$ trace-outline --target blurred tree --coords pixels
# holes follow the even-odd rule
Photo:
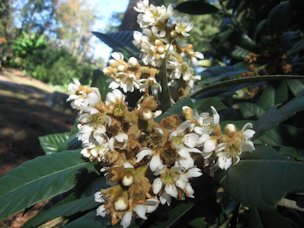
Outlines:
[[[89,6],[88,4],[83,4],[86,2],[83,0],[61,0],[56,10],[56,18],[58,25],[57,32],[58,40],[60,41],[60,45],[65,47],[71,50],[73,56],[77,58],[79,62],[88,54],[90,47],[90,42],[88,41],[92,38],[91,32],[91,28],[96,18],[96,14],[94,8]]]
[[[17,2],[15,11],[19,14],[20,18],[20,24],[19,32],[17,35],[23,32],[29,33],[34,32],[38,35],[42,35],[46,32],[52,32],[56,23],[54,22],[55,16],[55,10],[59,0],[28,0],[26,1]]]

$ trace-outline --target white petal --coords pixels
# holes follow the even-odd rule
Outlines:
[[[255,131],[250,129],[248,129],[244,131],[243,134],[245,139],[249,139],[253,137],[255,133]]]
[[[113,136],[112,139],[111,137],[108,143],[108,146],[111,151],[114,151],[114,144],[115,140]]]
[[[153,191],[154,194],[158,194],[161,189],[163,185],[163,184],[160,178],[156,178],[153,182],[153,183],[152,187]]]
[[[244,125],[242,129],[242,131],[244,131],[249,128],[253,128],[253,127],[252,123],[248,123]]]
[[[106,216],[106,212],[107,212],[104,206],[105,205],[102,205],[98,207],[96,211],[96,215],[99,216],[105,217]]]
[[[143,205],[136,205],[134,209],[133,209],[139,217],[143,219],[147,219],[147,217],[145,215],[147,211],[147,206]]]
[[[227,170],[232,164],[232,159],[225,156],[219,156],[218,160],[218,164],[221,169],[223,169]]]
[[[245,141],[242,145],[242,150],[245,152],[251,152],[255,150],[255,149],[254,145],[252,141]]]
[[[95,193],[94,196],[95,202],[102,203],[104,202],[103,196],[102,196],[100,191],[99,191]]]
[[[191,123],[190,121],[185,121],[179,125],[176,130],[177,130],[178,133],[182,133],[183,132],[188,128],[190,127]]]
[[[202,173],[200,169],[198,168],[192,168],[187,171],[187,175],[189,178],[194,177],[198,177],[202,175]]]
[[[179,160],[178,161],[181,166],[186,169],[192,168],[194,165],[194,160],[190,157],[186,158],[183,158]]]
[[[173,185],[166,185],[165,188],[166,193],[175,198],[177,198],[178,194],[178,192],[176,186],[172,184]]]
[[[116,135],[115,138],[117,141],[122,143],[123,142],[127,141],[128,139],[128,135],[125,133],[120,133]]]
[[[192,148],[195,147],[196,144],[199,138],[200,137],[196,134],[194,133],[190,133],[185,135],[183,140],[184,140],[185,145],[187,145],[187,146]]]
[[[180,175],[179,179],[177,180],[175,184],[177,184],[175,185],[181,189],[184,189],[186,186],[188,182],[188,178],[184,175]]]
[[[215,150],[217,142],[215,139],[208,139],[206,142],[205,140],[203,152],[208,153],[213,152]]]
[[[92,92],[88,94],[88,103],[93,106],[97,104],[99,101],[100,100],[98,94]]]
[[[188,183],[185,189],[185,192],[188,197],[193,198],[194,198],[194,191],[190,183]]]
[[[218,113],[214,107],[212,105],[211,107],[213,114],[214,125],[215,124],[219,124],[220,121],[220,117]]]
[[[155,211],[159,205],[159,201],[155,198],[155,200],[153,197],[152,199],[148,199],[147,202],[147,213],[151,213]]]
[[[125,162],[123,165],[124,168],[134,168],[134,166],[128,162]]]
[[[115,103],[116,102],[116,98],[112,92],[108,93],[107,92],[106,99],[107,103]]]
[[[165,192],[163,192],[163,193],[160,197],[161,204],[163,204],[167,203],[168,206],[170,206],[171,202],[171,196]]]
[[[126,212],[123,217],[121,221],[120,225],[124,227],[122,228],[127,228],[130,224],[132,220],[132,212]]]
[[[112,92],[116,99],[119,100],[124,100],[124,96],[121,92],[120,90],[116,89],[115,88]]]
[[[114,52],[110,55],[116,60],[123,60],[123,56],[122,53],[117,52]]]
[[[162,165],[163,164],[159,155],[154,155],[151,160],[150,163],[150,168],[153,173],[157,168],[158,167]]]
[[[136,161],[139,162],[145,157],[152,154],[153,151],[152,150],[147,148],[148,149],[144,149],[139,152],[136,156],[137,160],[136,158]]]

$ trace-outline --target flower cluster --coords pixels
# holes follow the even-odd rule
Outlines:
[[[96,201],[103,204],[97,209],[97,215],[103,216],[110,215],[112,224],[121,221],[122,226],[127,227],[133,218],[139,217],[146,220],[146,214],[155,210],[160,203],[170,205],[171,198],[182,200],[188,197],[194,197],[194,191],[191,185],[191,180],[202,175],[201,169],[208,167],[212,168],[217,166],[225,170],[238,161],[242,152],[254,150],[254,145],[250,140],[254,133],[248,124],[239,132],[234,125],[228,124],[222,133],[219,123],[220,119],[216,110],[212,106],[213,116],[206,113],[196,115],[190,107],[185,106],[181,115],[171,115],[158,122],[154,119],[162,113],[158,109],[158,103],[153,96],[143,96],[136,108],[129,110],[125,101],[125,97],[120,90],[115,89],[107,94],[105,102],[102,101],[98,89],[80,85],[76,79],[68,89],[73,93],[69,98],[72,103],[72,107],[79,111],[78,124],[78,138],[83,143],[82,155],[91,161],[101,163],[110,185],[109,189],[103,189],[95,194]]]
[[[68,98],[73,108],[79,111],[78,122],[78,138],[82,143],[83,148],[81,154],[92,162],[101,164],[109,185],[108,189],[102,189],[95,194],[95,201],[101,203],[97,210],[97,216],[109,216],[113,225],[119,222],[124,227],[128,227],[133,218],[147,219],[147,215],[157,209],[160,204],[170,205],[172,198],[182,200],[187,197],[194,198],[192,180],[202,175],[202,170],[206,171],[214,168],[227,169],[233,164],[238,162],[242,153],[255,150],[251,139],[255,132],[250,129],[251,125],[247,124],[239,131],[234,124],[228,124],[222,132],[220,124],[220,117],[215,108],[211,107],[212,115],[205,113],[198,114],[195,110],[187,106],[183,107],[180,115],[170,115],[160,120],[156,119],[161,113],[157,96],[157,92],[162,89],[158,83],[159,79],[157,75],[160,67],[164,61],[169,73],[169,86],[179,92],[176,99],[183,95],[186,90],[191,88],[196,78],[185,59],[195,62],[201,54],[194,52],[191,45],[181,43],[180,39],[187,36],[193,26],[185,19],[172,19],[172,7],[155,7],[145,0],[139,2],[135,9],[139,12],[138,22],[143,29],[143,33],[134,33],[135,44],[142,51],[145,66],[141,66],[136,58],[132,57],[126,62],[122,53],[114,52],[108,66],[104,69],[104,73],[114,80],[109,85],[113,90],[107,94],[103,101],[97,88],[83,86],[76,80],[68,87],[72,95]],[[130,108],[126,102],[124,93],[136,90],[144,92],[134,108]]]
[[[198,65],[198,60],[203,58],[202,54],[193,50],[193,46],[185,42],[185,40],[192,28],[192,25],[187,18],[174,18],[172,6],[156,6],[149,4],[148,0],[143,1],[139,1],[135,10],[139,13],[138,18],[138,22],[143,32],[134,32],[134,45],[141,51],[141,60],[145,67],[140,66],[139,61],[133,57],[126,62],[123,59],[122,54],[118,53],[113,54],[108,67],[104,69],[104,73],[108,76],[112,77],[115,81],[109,86],[114,89],[120,87],[125,91],[132,91],[136,89],[143,91],[148,87],[152,85],[155,92],[161,90],[160,86],[156,83],[155,76],[158,72],[160,66],[164,61],[169,76],[168,81],[172,98],[176,100],[183,96],[187,95],[193,86],[195,81],[201,77],[194,75],[191,64]]]

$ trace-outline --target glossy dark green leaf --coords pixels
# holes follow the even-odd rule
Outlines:
[[[258,118],[265,113],[265,110],[256,104],[255,103],[247,102],[241,102],[243,103],[238,103],[239,108],[241,113],[243,117],[247,119],[253,117]]]
[[[289,98],[289,94],[288,87],[286,81],[282,81],[275,89],[275,104],[281,104],[286,102]]]
[[[291,146],[297,148],[304,148],[304,141],[302,140],[302,136],[304,133],[304,129],[295,126],[283,124],[282,125],[275,127],[274,127],[267,131],[262,135],[259,138],[260,141],[266,144],[276,146]]]
[[[222,79],[226,78],[240,75],[240,74],[249,71],[245,68],[244,68],[233,66],[218,66],[214,67],[211,67],[207,69],[201,73],[202,79],[199,83],[199,85],[204,85],[213,83],[217,82]]]
[[[206,2],[202,1],[185,1],[187,2],[183,2],[176,6],[175,9],[183,13],[191,14],[194,15],[213,14],[218,12],[219,11],[218,8]]]
[[[209,97],[211,98],[207,98],[199,100],[195,102],[195,106],[197,110],[199,113],[204,112],[210,112],[211,108],[209,107],[213,106],[217,111],[220,111],[227,108],[227,107],[219,98],[215,97]]]
[[[298,52],[303,50],[304,48],[304,38],[302,39],[296,43],[294,45],[291,49],[287,51],[287,55],[290,56],[298,53]]]
[[[275,150],[270,147],[261,146],[257,146],[256,150],[250,154],[248,152],[245,157],[237,164],[229,168],[225,176],[221,178],[220,182],[231,196],[238,201],[247,206],[265,210],[273,210],[280,199],[289,193],[294,193],[304,191],[304,166],[303,162],[298,162],[290,160],[276,152]]]
[[[278,108],[274,107],[267,111],[256,123],[254,127],[254,128],[256,132],[256,137],[257,137],[262,134],[266,131],[278,125],[290,117],[294,115],[298,112],[302,110],[304,110],[304,91],[297,96],[281,107]]]
[[[81,228],[85,227],[92,228],[97,228],[106,227],[110,224],[109,223],[106,218],[100,217],[101,216],[96,216],[96,211],[95,210],[91,211],[79,218],[72,221],[63,227],[68,228]]]
[[[290,8],[290,3],[289,1],[285,1],[283,2],[282,2],[273,8],[270,12],[267,19],[268,30],[269,30],[271,34],[280,34],[285,31],[288,25],[289,20]]]
[[[263,81],[283,80],[290,79],[303,79],[303,76],[289,75],[267,75],[263,76],[245,77],[242,78],[229,80],[222,82],[210,85],[211,86],[201,85],[199,83],[198,87],[200,87],[190,95],[194,97],[204,92],[206,92],[210,90],[222,88],[225,88],[226,91],[229,90],[229,86],[231,86],[241,84],[246,84],[258,82]]]
[[[208,227],[208,224],[203,217],[198,217],[200,218],[197,218],[193,220],[188,223],[190,227],[197,228],[203,228]]]
[[[282,154],[291,159],[293,159],[304,162],[304,151],[303,149],[299,149],[291,147],[281,147],[278,152]]]
[[[95,202],[94,197],[90,196],[92,197],[85,197],[69,202],[57,205],[54,206],[47,210],[45,210],[41,212],[28,221],[23,225],[24,228],[31,227],[35,227],[55,218],[62,216],[69,216],[74,214],[78,212],[83,212],[98,206],[99,205]]]
[[[83,160],[79,150],[77,151],[69,151],[51,154],[46,156],[41,156],[26,162],[9,172],[4,176],[0,178],[0,219],[31,206],[32,205],[42,200],[47,199],[67,191],[74,187],[76,183],[75,176],[81,168],[86,168],[91,170],[95,170],[92,164]]]
[[[274,106],[275,104],[275,90],[273,86],[269,85],[264,89],[264,90],[260,97],[258,103],[257,101],[257,105],[261,107],[262,109],[266,110]]]
[[[118,32],[112,33],[108,33],[92,32],[95,36],[107,45],[113,49],[113,51],[117,52],[121,52],[125,57],[130,57],[135,56],[133,57],[138,57],[139,52],[138,51],[134,46],[132,42],[133,40],[133,31],[120,31]]]
[[[188,106],[192,108],[194,108],[194,105],[190,98],[188,96],[184,98],[177,102],[169,109],[161,115],[155,119],[157,120],[155,121],[159,122],[166,117],[167,117],[174,114],[181,114],[182,112],[182,107],[184,106]]]
[[[294,79],[292,80],[288,80],[287,83],[290,90],[293,94],[295,96],[299,94],[300,92],[304,91],[304,86],[301,80]]]
[[[164,220],[159,220],[154,222],[153,224],[154,225],[148,226],[152,228],[163,227],[171,227],[189,211],[193,208],[195,204],[192,202],[180,202],[177,206],[169,210],[167,214],[166,215],[166,219]]]
[[[58,152],[60,148],[69,138],[69,133],[58,133],[56,134],[52,134],[44,136],[39,137],[39,141],[42,148],[45,153],[46,154],[50,154]]]
[[[158,76],[159,78],[160,84],[162,89],[160,93],[158,98],[160,102],[160,107],[163,112],[167,111],[171,106],[171,99],[169,91],[168,82],[168,78],[166,66],[166,61],[164,60],[161,66],[160,71]]]

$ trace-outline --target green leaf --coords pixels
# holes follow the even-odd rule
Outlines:
[[[304,162],[304,150],[302,149],[298,149],[291,147],[281,147],[279,151],[279,153],[283,154],[284,155],[289,158]]]
[[[272,128],[259,137],[259,140],[264,143],[267,144],[275,146],[290,146],[298,148],[304,148],[304,142],[302,139],[302,135],[304,135],[304,129],[300,128],[290,125],[282,124],[282,125],[275,127]]]
[[[112,33],[106,33],[108,34],[97,32],[92,32],[94,35],[107,45],[112,48],[114,52],[120,52],[126,57],[137,57],[139,54],[138,50],[135,48],[132,42],[133,40],[133,31],[118,31],[120,32]]]
[[[47,156],[41,156],[26,162],[9,172],[4,176],[0,178],[0,219],[31,206],[36,203],[42,200],[47,199],[67,191],[74,187],[76,183],[75,176],[81,168],[86,168],[92,170],[94,169],[92,164],[83,160],[79,150],[77,151],[69,151],[51,154]]]
[[[247,77],[229,80],[222,82],[218,83],[208,86],[200,84],[197,87],[199,88],[191,94],[191,98],[192,96],[196,96],[202,93],[210,90],[222,88],[226,88],[225,91],[229,90],[229,87],[235,85],[253,83],[263,81],[283,80],[290,79],[303,79],[303,76],[289,75],[267,75],[263,76]]]
[[[166,117],[167,117],[174,114],[178,114],[182,113],[182,107],[184,106],[188,106],[192,108],[194,108],[194,105],[190,98],[188,97],[189,96],[185,97],[179,101],[175,103],[172,107],[165,112],[163,114],[156,118],[156,121],[159,122]]]
[[[294,79],[292,80],[288,80],[287,83],[289,88],[295,97],[297,95],[304,90],[304,86],[302,82],[300,80]]]
[[[243,103],[238,103],[239,108],[241,113],[243,117],[247,119],[253,117],[259,118],[261,116],[265,113],[265,110],[256,104],[255,103],[247,102],[241,102]]]
[[[246,158],[242,159],[239,163],[229,168],[224,177],[220,181],[220,182],[231,196],[238,201],[247,206],[265,210],[273,210],[280,199],[289,193],[294,193],[304,191],[304,164],[301,162],[297,162],[290,160],[288,160],[284,157],[280,155],[271,147],[257,146],[256,150],[250,154],[246,153]]]
[[[268,85],[263,92],[258,102],[257,101],[257,105],[261,107],[262,109],[266,110],[274,106],[275,104],[275,90],[273,86],[269,85]]]
[[[110,224],[109,223],[105,218],[98,216],[96,216],[96,211],[94,210],[77,219],[71,222],[64,226],[66,228],[82,228],[84,227],[95,228],[108,227],[106,226]]]
[[[168,110],[171,106],[171,100],[168,85],[168,78],[166,66],[166,60],[164,60],[161,66],[160,71],[158,76],[160,81],[160,83],[162,90],[160,93],[158,98],[160,102],[160,106],[162,111],[164,112]]]
[[[218,8],[206,2],[202,1],[186,1],[188,2],[183,2],[176,6],[175,9],[183,13],[185,13],[195,15],[213,14],[218,12],[219,10]]]
[[[170,227],[174,225],[178,220],[194,207],[195,204],[192,202],[180,202],[177,206],[168,211],[167,215],[166,213],[166,218],[168,218],[164,220],[160,220],[156,221],[150,226],[148,226],[152,228],[163,227]]]
[[[255,137],[257,137],[273,127],[278,125],[290,117],[294,115],[298,112],[304,109],[304,91],[287,103],[281,107],[279,108],[274,107],[272,108],[268,111],[256,122],[254,126],[254,130],[256,131]]]
[[[283,81],[276,87],[275,92],[275,103],[277,104],[281,104],[286,102],[289,98],[289,93],[287,85],[288,84],[284,81]]]
[[[203,217],[199,217],[193,220],[188,223],[190,227],[199,228],[203,228],[208,227],[208,224]]]
[[[258,211],[257,208],[251,208],[249,209],[248,220],[248,228],[263,228],[263,225]]]
[[[195,102],[195,106],[197,110],[199,113],[204,112],[208,112],[210,111],[210,107],[212,106],[218,111],[220,111],[227,108],[227,106],[217,97],[209,97],[211,98],[207,98],[199,100]]]
[[[304,49],[304,38],[303,38],[295,44],[294,45],[291,49],[287,51],[287,55],[290,56],[295,54]]]
[[[245,68],[244,68],[233,66],[217,66],[215,67],[211,67],[202,72],[202,80],[200,81],[200,85],[204,84],[208,84],[216,82],[224,78],[236,76],[240,75],[240,74],[249,71]]]
[[[52,134],[44,136],[39,137],[39,141],[42,148],[45,153],[46,154],[50,154],[58,152],[60,147],[69,139],[69,133],[58,133],[56,134]]]
[[[62,204],[56,205],[47,210],[45,210],[41,212],[28,221],[23,225],[24,228],[31,227],[35,227],[55,218],[62,216],[69,216],[74,214],[78,212],[83,212],[98,206],[99,205],[95,202],[94,197],[90,196],[92,197],[85,197],[69,202]]]
[[[286,29],[288,25],[289,20],[290,8],[290,2],[288,1],[284,1],[286,2],[282,2],[273,8],[270,12],[268,16],[267,22],[268,28],[271,34],[280,34],[287,30]]]

